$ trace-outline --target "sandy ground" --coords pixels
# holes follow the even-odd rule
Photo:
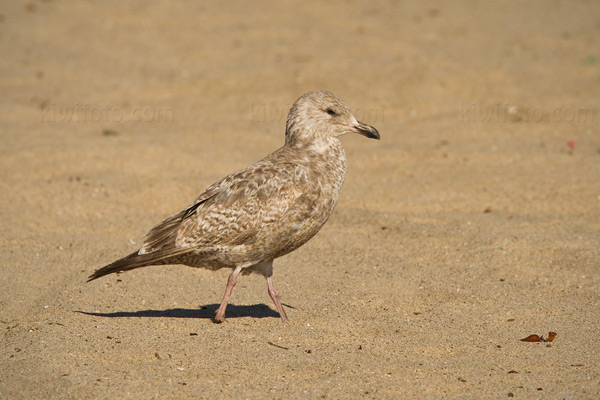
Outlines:
[[[4,2],[0,5],[0,190],[0,333],[0,399],[296,398],[514,398],[583,399],[600,397],[600,99],[600,5],[596,2],[535,1],[420,3],[346,1],[343,5],[230,2],[225,3],[120,1],[88,3],[58,1]],[[135,249],[142,235],[165,216],[182,208],[213,181],[258,159],[282,144],[286,112],[297,96],[314,89],[330,89],[344,98],[359,118],[380,129],[381,143],[356,136],[343,138],[349,160],[347,180],[337,210],[322,231],[303,248],[275,262],[275,280],[292,321],[282,324],[272,306],[262,276],[243,277],[235,289],[226,324],[216,325],[209,319],[221,298],[228,271],[211,272],[176,266],[152,267],[84,283],[91,271]],[[553,343],[524,343],[518,339],[551,331],[558,333]]]

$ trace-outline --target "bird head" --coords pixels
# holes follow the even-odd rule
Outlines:
[[[303,95],[295,101],[288,115],[286,127],[286,144],[299,140],[309,140],[317,136],[337,137],[349,133],[357,133],[369,138],[380,139],[379,132],[373,127],[357,120],[344,101],[333,93],[328,91],[314,91]]]

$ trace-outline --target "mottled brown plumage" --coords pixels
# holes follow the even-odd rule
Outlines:
[[[92,280],[108,274],[151,265],[176,264],[213,269],[232,268],[223,300],[215,316],[216,322],[224,322],[228,298],[239,274],[260,273],[267,278],[268,290],[283,320],[288,320],[272,282],[272,261],[298,248],[316,234],[329,218],[338,200],[346,172],[346,158],[339,136],[352,132],[379,139],[379,134],[375,128],[357,121],[343,101],[331,92],[319,91],[305,94],[294,103],[287,118],[285,145],[249,167],[231,174],[208,188],[186,209],[169,217],[146,234],[139,250],[96,271],[88,280]]]

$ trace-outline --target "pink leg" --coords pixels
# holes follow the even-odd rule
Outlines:
[[[222,301],[219,307],[215,313],[215,322],[220,323],[225,322],[225,313],[228,301],[234,286],[236,285],[237,277],[241,271],[241,267],[238,266],[229,276],[227,285],[225,293]]]
[[[284,310],[281,303],[279,294],[278,293],[274,287],[272,279],[272,276],[269,276],[265,279],[267,279],[268,288],[268,292],[273,301],[274,302],[277,309],[283,322],[287,322],[289,320],[288,319]]]

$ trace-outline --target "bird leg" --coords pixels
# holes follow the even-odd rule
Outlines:
[[[229,298],[234,287],[237,281],[237,277],[241,271],[241,266],[237,266],[234,270],[229,276],[224,296],[222,301],[218,309],[216,310],[214,319],[216,323],[221,323],[225,321],[225,313]]]
[[[273,301],[274,302],[277,309],[283,322],[287,322],[289,320],[288,319],[284,310],[281,303],[279,294],[278,293],[273,284],[272,278],[272,274],[266,278],[267,280],[268,288],[268,292]]]

